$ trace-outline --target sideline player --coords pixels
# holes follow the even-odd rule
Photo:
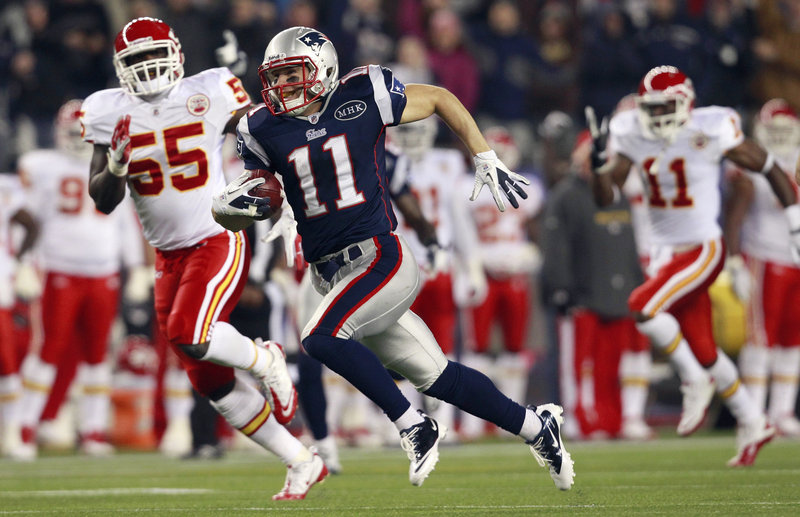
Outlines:
[[[757,407],[764,411],[769,397],[767,415],[780,435],[800,438],[800,424],[795,413],[800,372],[800,322],[793,310],[800,301],[800,268],[793,260],[788,223],[766,178],[738,172],[731,182],[733,192],[726,213],[726,237],[730,252],[729,262],[736,293],[747,307],[748,325],[748,339],[739,355],[739,366],[743,381],[752,394]],[[800,154],[800,118],[784,99],[771,99],[763,105],[754,123],[754,138],[767,150],[775,155],[777,163],[786,171],[791,171]],[[787,172],[787,176],[794,185],[793,176]]]
[[[331,41],[316,29],[295,26],[276,35],[267,46],[264,62],[259,69],[265,104],[257,106],[238,124],[239,149],[247,170],[267,169],[281,175],[284,193],[296,219],[305,258],[310,262],[314,287],[325,296],[301,335],[305,351],[345,378],[381,408],[400,432],[401,444],[410,458],[409,480],[420,486],[438,462],[438,445],[446,430],[424,413],[414,411],[385,368],[396,371],[412,382],[420,392],[450,403],[524,438],[541,465],[548,467],[555,486],[566,491],[573,485],[573,463],[560,438],[561,408],[553,404],[526,408],[504,396],[484,374],[447,359],[425,324],[409,310],[420,287],[419,268],[404,240],[392,232],[396,225],[386,182],[384,149],[385,127],[411,122],[436,114],[459,136],[474,157],[476,180],[472,198],[487,184],[500,210],[506,210],[501,190],[510,204],[518,206],[517,196],[527,196],[518,183],[528,181],[507,169],[492,152],[469,113],[450,91],[429,85],[403,85],[388,69],[375,65],[355,68],[339,80],[337,54]],[[247,171],[213,199],[217,220],[231,228],[242,227],[270,206],[268,199],[248,196],[249,189],[264,182],[264,178],[251,179]]]
[[[211,217],[212,194],[224,187],[221,152],[225,132],[231,132],[251,103],[239,80],[226,68],[214,68],[184,79],[184,54],[170,26],[154,18],[138,18],[125,25],[116,38],[113,60],[121,88],[103,90],[88,97],[83,106],[84,138],[95,145],[90,174],[89,191],[99,211],[109,213],[118,205],[129,188],[147,240],[156,250],[155,309],[159,326],[181,360],[196,391],[210,399],[213,406],[234,427],[277,456],[288,466],[286,485],[273,499],[302,499],[313,484],[327,476],[327,469],[317,454],[307,449],[280,424],[290,421],[296,409],[296,393],[290,379],[281,347],[273,342],[257,343],[240,334],[226,321],[246,281],[249,257],[244,233],[223,230]],[[252,372],[263,384],[270,398],[266,399],[252,385],[235,376],[233,367]]]
[[[632,165],[637,165],[646,177],[653,248],[651,255],[647,280],[630,294],[629,304],[641,333],[648,337],[653,345],[668,354],[682,381],[683,409],[677,433],[687,437],[702,424],[715,389],[738,421],[737,454],[727,463],[731,466],[747,466],[753,463],[760,448],[772,439],[774,431],[741,382],[734,362],[718,349],[712,335],[710,302],[708,288],[723,268],[725,251],[718,219],[721,206],[719,187],[722,159],[726,158],[749,170],[760,171],[768,180],[783,207],[791,228],[800,228],[800,210],[791,184],[771,155],[742,134],[739,115],[733,109],[713,106],[694,109],[695,95],[691,80],[674,66],[658,66],[649,71],[640,82],[636,109],[620,112],[610,122],[609,161],[601,165],[599,157],[594,160],[596,201],[607,206],[617,195]],[[795,249],[800,243],[799,232],[793,243]],[[594,123],[593,135],[602,138]]]

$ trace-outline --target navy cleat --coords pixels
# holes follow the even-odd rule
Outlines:
[[[423,412],[418,410],[424,421],[401,431],[401,446],[406,451],[410,462],[409,479],[413,486],[421,486],[435,466],[439,459],[438,447],[440,440],[444,438],[447,431],[446,427],[439,424]]]
[[[534,439],[526,442],[530,447],[532,453],[541,467],[548,466],[551,477],[556,487],[562,490],[570,490],[574,482],[574,463],[569,452],[565,448],[561,437],[560,426],[563,422],[562,407],[554,404],[545,404],[537,407],[528,406],[528,409],[535,411],[542,421],[542,429]]]

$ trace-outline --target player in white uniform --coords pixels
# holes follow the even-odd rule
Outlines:
[[[108,441],[111,369],[105,359],[112,325],[116,317],[120,290],[120,263],[123,259],[128,267],[141,265],[144,259],[140,232],[131,207],[128,203],[108,216],[96,211],[87,194],[86,174],[91,154],[91,146],[82,141],[79,118],[81,100],[70,100],[61,107],[55,121],[56,148],[28,152],[19,159],[19,174],[27,192],[29,210],[42,228],[35,252],[45,280],[41,301],[42,343],[40,349],[31,351],[21,367],[24,393],[21,409],[24,449],[31,460],[36,454],[36,427],[54,384],[57,370],[69,363],[69,367],[82,362],[80,378],[83,392],[78,405],[78,425],[82,451],[91,455],[107,455],[113,450]]]
[[[404,236],[421,270],[422,287],[410,309],[424,321],[447,357],[454,360],[456,353],[456,328],[458,319],[457,306],[472,306],[482,301],[486,294],[486,281],[479,254],[477,229],[470,215],[466,197],[457,187],[469,173],[463,154],[455,149],[433,148],[437,132],[436,118],[427,118],[416,122],[387,128],[387,138],[402,150],[395,167],[392,183],[406,182],[424,218],[433,225],[435,232],[424,241],[425,234],[411,229],[399,209],[397,233]],[[455,407],[423,395],[424,406],[435,420],[449,428],[454,428]],[[414,389],[403,391],[412,404],[416,400]],[[519,393],[505,391],[512,399],[523,400]],[[455,277],[460,279],[458,291],[454,290]],[[458,276],[461,271],[473,273]],[[492,209],[497,212],[494,203],[492,199]],[[475,417],[483,426],[484,421]]]
[[[739,173],[732,181],[733,191],[726,216],[726,234],[735,289],[748,309],[748,338],[739,355],[739,366],[744,382],[752,394],[757,407],[764,409],[769,395],[768,416],[779,433],[786,436],[800,437],[800,424],[795,413],[800,372],[800,321],[792,309],[800,303],[800,269],[793,259],[788,224],[780,206],[766,178],[756,175]],[[786,171],[791,171],[800,156],[800,121],[794,110],[783,99],[772,99],[763,105],[754,123],[754,138],[776,157],[777,163]],[[795,187],[794,179],[787,173]]]
[[[239,333],[226,321],[246,281],[249,259],[244,233],[227,231],[216,224],[211,215],[212,195],[225,186],[222,168],[223,133],[232,131],[251,103],[240,82],[227,68],[214,68],[184,79],[181,45],[167,24],[152,18],[138,18],[125,25],[115,40],[114,64],[122,88],[104,89],[87,98],[83,106],[84,138],[94,144],[88,189],[99,211],[109,213],[121,202],[128,186],[147,239],[156,250],[155,308],[159,327],[179,357],[196,391],[210,399],[213,406],[231,425],[280,458],[289,467],[285,487],[274,499],[303,499],[311,485],[323,479],[328,472],[319,456],[307,449],[282,426],[293,418],[298,399],[278,343],[257,343]],[[263,397],[256,388],[234,376],[234,367],[252,372],[263,384],[270,399]]]
[[[525,175],[531,182],[527,199],[520,200],[520,209],[501,214],[497,212],[491,197],[484,193],[477,198],[470,208],[470,216],[477,226],[479,243],[478,256],[485,273],[488,287],[481,301],[466,309],[469,323],[467,345],[462,355],[464,363],[487,373],[510,398],[517,400],[526,398],[528,373],[533,364],[533,357],[527,346],[530,317],[534,300],[532,278],[541,264],[540,252],[535,242],[537,230],[536,219],[542,208],[544,200],[544,186],[534,175]],[[502,161],[514,170],[519,166],[520,152],[511,134],[503,128],[496,126],[485,129],[485,134],[490,146],[495,149]],[[482,422],[468,415],[462,415],[460,433],[466,439],[477,439],[484,433],[485,427]],[[494,361],[490,355],[491,331],[495,325],[501,331],[502,348]]]
[[[759,171],[766,176],[779,199],[792,228],[800,228],[800,210],[791,184],[771,154],[743,135],[738,114],[732,109],[713,106],[693,109],[694,92],[691,80],[673,66],[660,66],[647,73],[640,84],[636,111],[621,112],[610,121],[610,161],[595,171],[595,192],[598,203],[608,204],[619,191],[632,165],[638,165],[644,174],[647,187],[653,248],[648,279],[630,295],[629,303],[639,329],[655,346],[668,354],[683,383],[683,411],[678,428],[679,435],[689,435],[701,425],[715,388],[738,421],[737,454],[729,463],[732,467],[751,465],[761,447],[773,437],[774,431],[741,383],[735,365],[724,353],[719,352],[713,339],[708,288],[723,268],[725,252],[719,224],[721,160],[726,158],[747,169]],[[800,234],[792,245],[800,245]],[[600,137],[595,126],[593,134]]]
[[[30,250],[38,236],[38,225],[25,207],[25,196],[18,177],[12,173],[0,174],[0,455],[23,460],[27,458],[21,440],[21,429],[19,419],[19,405],[21,398],[21,381],[19,373],[19,352],[14,333],[12,313],[15,297],[16,276],[20,273],[19,258]],[[16,242],[15,226],[20,226],[26,231],[22,242]]]

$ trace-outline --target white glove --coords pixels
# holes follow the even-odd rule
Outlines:
[[[118,177],[123,177],[127,175],[131,154],[132,147],[129,133],[129,129],[131,118],[130,114],[119,118],[115,126],[109,148],[107,152],[108,163],[107,167],[110,173]]]
[[[725,264],[725,270],[729,273],[731,280],[731,284],[735,295],[742,303],[746,303],[750,299],[752,282],[751,275],[741,255],[734,255],[727,258]]]
[[[154,281],[154,271],[152,267],[148,266],[138,266],[131,268],[128,272],[128,277],[125,286],[123,296],[129,302],[135,304],[143,303],[149,300],[152,286]]]
[[[224,30],[222,34],[225,41],[225,44],[215,50],[215,54],[218,64],[228,68],[235,76],[240,76],[246,72],[247,62],[247,54],[239,49],[237,38],[231,30]]]
[[[290,267],[295,267],[295,258],[296,242],[298,235],[296,227],[297,223],[295,219],[291,208],[288,203],[284,203],[281,215],[277,221],[275,221],[272,227],[262,239],[263,242],[270,242],[282,236],[287,265]]]
[[[469,200],[474,201],[482,189],[484,185],[488,186],[496,204],[501,212],[505,210],[505,204],[498,190],[498,186],[502,189],[503,193],[513,207],[518,209],[519,205],[514,193],[524,199],[528,197],[524,190],[520,187],[518,183],[529,185],[530,181],[520,175],[510,171],[497,157],[495,151],[491,150],[479,153],[473,157],[475,168],[475,184]]]
[[[480,305],[485,299],[488,293],[488,284],[481,260],[471,259],[464,266],[456,269],[453,284],[453,294],[455,303],[460,307],[470,307]]]
[[[28,301],[36,299],[41,295],[43,288],[41,280],[38,273],[33,265],[28,262],[17,262],[15,269],[15,280],[14,284],[17,295],[21,298]]]
[[[446,271],[448,262],[448,252],[439,245],[438,242],[434,242],[426,247],[426,255],[427,261],[423,268],[426,274],[432,278],[445,271]]]
[[[791,251],[793,260],[795,264],[800,264],[800,205],[794,204],[785,208],[784,211],[789,223]]]
[[[215,213],[225,215],[250,217],[259,220],[267,219],[277,207],[270,207],[268,198],[255,197],[248,194],[251,189],[266,182],[264,177],[250,179],[249,173],[245,172],[226,186],[225,190],[213,198],[212,206]]]

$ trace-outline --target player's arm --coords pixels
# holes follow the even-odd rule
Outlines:
[[[750,171],[760,172],[768,181],[773,191],[784,209],[784,213],[789,223],[791,248],[792,256],[796,264],[800,264],[800,205],[796,204],[797,198],[792,184],[788,176],[777,164],[773,155],[768,153],[753,140],[746,138],[743,142],[725,153],[725,157],[729,159],[734,163]]]
[[[90,166],[89,193],[99,211],[106,214],[111,213],[124,197],[132,146],[129,131],[131,116],[127,115],[118,119],[113,132],[110,146],[95,143]]]
[[[430,221],[426,219],[416,198],[411,192],[404,192],[392,199],[403,216],[404,220],[415,232],[420,242],[426,246],[437,242],[436,231],[434,226]]]
[[[621,189],[633,164],[633,162],[627,157],[618,153],[613,155],[607,162],[598,168],[593,168],[593,178],[592,185],[595,202],[601,207],[609,205],[620,196]]]
[[[251,103],[248,106],[241,108],[233,113],[231,117],[224,127],[224,132],[236,135],[236,129],[240,119],[247,114],[247,113],[252,107]]]
[[[24,229],[25,234],[16,252],[16,258],[19,258],[26,254],[34,245],[38,239],[40,232],[40,226],[32,214],[28,210],[21,208],[15,212],[11,218],[11,222],[20,226]]]
[[[407,102],[400,120],[400,124],[417,121],[434,114],[438,115],[462,141],[472,155],[476,171],[474,188],[470,199],[474,201],[485,184],[487,185],[500,211],[505,211],[505,203],[499,192],[502,190],[506,200],[515,208],[520,207],[516,196],[527,199],[527,195],[519,184],[529,185],[529,180],[511,171],[498,158],[485,139],[471,114],[451,92],[441,87],[422,84],[408,84],[405,89]]]
[[[751,179],[746,174],[738,173],[728,181],[730,189],[729,195],[726,198],[724,206],[725,215],[724,220],[724,231],[726,247],[730,256],[735,256],[741,254],[740,237],[740,231],[745,217],[754,197],[755,190]]]
[[[742,143],[732,148],[725,153],[725,157],[746,170],[758,172],[764,175],[781,204],[785,208],[796,203],[797,198],[790,180],[786,174],[776,162],[774,156],[768,153],[752,139],[746,138]]]

